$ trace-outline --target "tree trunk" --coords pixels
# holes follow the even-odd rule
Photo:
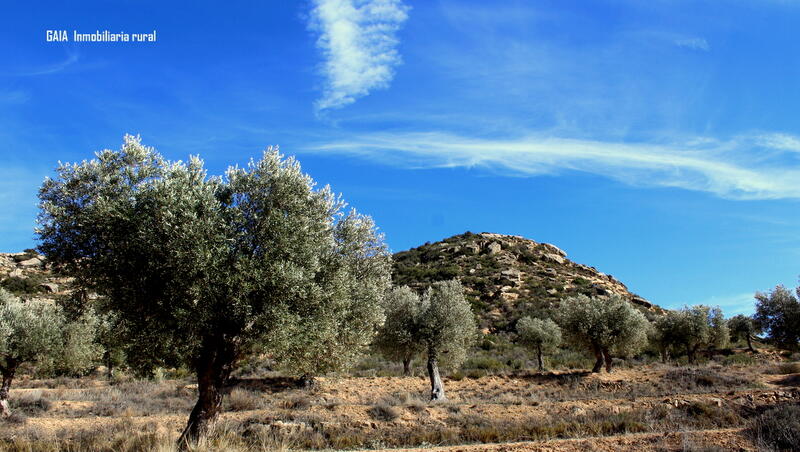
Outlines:
[[[435,353],[429,352],[429,355],[427,364],[427,368],[430,379],[431,387],[431,401],[442,401],[446,400],[446,397],[442,381],[440,377],[438,366],[438,361]]]
[[[226,336],[204,339],[196,365],[196,369],[198,384],[198,399],[191,413],[186,427],[178,440],[178,447],[183,450],[206,434],[216,420],[220,412],[223,395],[223,389],[232,371],[238,355],[237,340]]]
[[[751,352],[755,352],[755,350],[753,347],[752,343],[752,339],[750,335],[748,333],[746,336],[747,346],[748,344],[748,350]]]
[[[544,370],[543,358],[542,355],[541,345],[537,346],[537,360],[539,372]]]
[[[593,351],[596,358],[596,361],[594,366],[592,370],[592,373],[599,373],[602,368],[602,366],[604,362],[604,358],[601,349],[597,346],[593,346]]]
[[[687,346],[687,355],[688,363],[690,364],[694,364],[695,362],[695,353],[696,349],[689,346]]]
[[[403,360],[403,375],[406,376],[410,376],[411,374],[411,363],[412,359],[410,358],[406,358],[404,359]]]
[[[607,348],[605,348],[601,350],[604,358],[606,369],[606,370],[609,374],[612,370],[613,361],[609,351]]]
[[[14,377],[18,364],[18,362],[14,359],[8,358],[6,361],[5,366],[0,368],[2,375],[2,386],[0,386],[0,417],[4,418],[10,416],[11,412],[8,401],[10,386]]]

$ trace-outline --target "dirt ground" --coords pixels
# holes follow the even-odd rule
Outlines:
[[[241,438],[262,437],[260,449],[342,449],[468,451],[530,451],[757,450],[756,445],[748,431],[749,419],[772,407],[800,403],[800,374],[779,374],[772,363],[743,366],[706,365],[695,367],[679,367],[657,364],[599,374],[580,372],[529,373],[445,381],[448,401],[433,404],[426,401],[427,380],[424,376],[406,377],[320,378],[315,389],[298,389],[290,379],[278,376],[238,380],[231,386],[219,425]],[[110,382],[100,378],[85,379],[19,380],[11,391],[11,400],[18,419],[0,422],[0,449],[21,450],[92,450],[146,450],[145,446],[121,446],[120,439],[104,442],[98,437],[153,435],[172,442],[183,428],[194,399],[195,386],[180,380]],[[60,445],[49,449],[32,445]]]

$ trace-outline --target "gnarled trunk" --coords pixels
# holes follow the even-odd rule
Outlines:
[[[755,352],[755,350],[753,347],[752,343],[752,339],[751,335],[747,334],[746,337],[747,344],[748,346],[748,350],[751,352]]]
[[[178,440],[178,444],[181,449],[186,449],[189,444],[195,443],[198,439],[206,434],[216,420],[220,412],[223,395],[223,389],[232,371],[238,355],[237,339],[222,336],[205,339],[196,364],[196,369],[198,384],[198,399],[191,413],[186,427]]]
[[[442,381],[439,373],[437,355],[429,351],[428,356],[427,368],[430,379],[431,387],[431,401],[441,401],[446,400],[446,397]]]
[[[604,358],[606,369],[606,370],[609,374],[612,370],[613,363],[612,358],[608,349],[603,347],[602,352]]]
[[[604,358],[600,346],[593,346],[593,351],[596,358],[595,364],[592,370],[592,373],[599,373],[602,368],[604,362]]]
[[[403,375],[406,376],[410,376],[411,374],[411,363],[412,359],[410,358],[404,358],[403,361]]]
[[[687,346],[687,359],[689,364],[693,364],[695,363],[695,359],[696,353],[697,348],[692,347],[688,345]]]
[[[541,345],[537,345],[537,359],[538,369],[541,371],[545,370],[544,369],[544,368]]]
[[[9,396],[10,386],[12,382],[19,363],[15,359],[7,358],[4,366],[0,367],[0,371],[2,372],[2,384],[0,387],[0,417],[7,417],[11,415],[11,412],[8,400]]]

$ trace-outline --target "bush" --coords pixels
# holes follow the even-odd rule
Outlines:
[[[783,363],[778,365],[776,369],[778,374],[787,374],[800,373],[800,362],[793,362],[789,363]]]
[[[400,415],[397,410],[393,407],[389,405],[385,404],[381,404],[371,407],[368,411],[368,413],[372,419],[379,421],[383,421],[388,422],[397,419]]]
[[[43,288],[39,286],[45,281],[40,276],[22,277],[11,276],[0,281],[0,286],[8,291],[18,295],[21,294],[35,294],[43,292]]]
[[[760,449],[795,450],[800,442],[800,404],[786,407],[777,407],[767,411],[753,421],[750,431]]]
[[[13,411],[19,410],[23,414],[29,416],[35,416],[47,411],[51,408],[52,404],[48,399],[42,396],[42,392],[40,390],[36,390],[21,395],[9,401]]]

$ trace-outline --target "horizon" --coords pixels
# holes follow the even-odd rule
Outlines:
[[[372,216],[394,253],[470,231],[516,235],[562,248],[569,259],[610,274],[652,303],[669,309],[694,304],[720,305],[727,316],[753,313],[753,294],[781,284],[794,289],[800,274],[800,211],[800,129],[791,106],[800,102],[800,62],[791,58],[800,4],[744,0],[720,7],[709,2],[511,2],[492,6],[477,1],[317,0],[220,6],[200,1],[187,9],[151,1],[113,4],[95,1],[6,6],[0,36],[0,125],[0,250],[16,252],[35,247],[36,191],[58,163],[91,159],[101,149],[118,149],[125,133],[137,135],[172,161],[199,153],[211,175],[256,157],[269,146],[280,145],[282,154],[295,156],[320,186],[328,184],[358,211]],[[47,30],[83,33],[155,33],[151,42],[95,42],[47,41]]]

